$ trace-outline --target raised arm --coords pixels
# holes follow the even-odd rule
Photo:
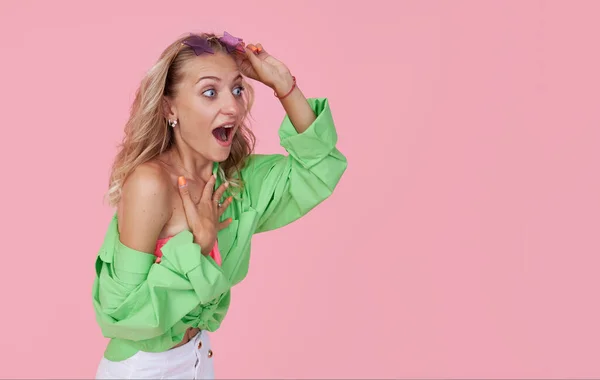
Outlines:
[[[249,200],[250,206],[258,212],[260,217],[256,232],[258,233],[282,227],[300,218],[326,199],[332,194],[347,167],[346,157],[336,147],[337,135],[327,99],[309,99],[307,103],[317,117],[303,133],[298,133],[290,120],[289,115],[285,117],[279,131],[280,141],[288,154],[252,155],[241,173],[245,183],[245,198]]]
[[[336,148],[337,134],[327,98],[306,99],[286,65],[271,55],[260,44],[247,46],[245,57],[240,60],[239,65],[244,75],[261,82],[274,90],[286,113],[284,120],[279,129],[280,142],[288,154],[252,155],[242,171],[242,175],[245,185],[244,198],[254,210],[258,212],[260,218],[255,233],[276,229],[300,218],[332,194],[347,166],[346,157]]]

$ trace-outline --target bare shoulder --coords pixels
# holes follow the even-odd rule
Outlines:
[[[172,187],[168,173],[158,164],[154,162],[148,162],[138,166],[128,177],[125,181],[122,188],[122,197],[140,199],[143,201],[150,201],[160,206],[163,202],[168,200]]]
[[[121,200],[118,206],[118,213],[119,227],[122,243],[133,249],[149,253],[153,253],[153,249],[160,232],[171,217],[172,210],[171,203],[171,197],[172,187],[169,176],[161,166],[153,162],[148,162],[137,167],[125,180],[122,187]]]

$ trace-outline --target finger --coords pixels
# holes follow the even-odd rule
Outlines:
[[[188,216],[193,216],[196,211],[196,207],[194,203],[191,198],[188,186],[185,177],[181,176],[178,179],[178,186],[180,195],[182,199],[185,214]]]
[[[212,197],[216,176],[213,174],[207,182],[204,188],[203,192],[202,199],[211,201]]]
[[[261,43],[259,43],[255,44],[257,45],[253,44],[248,45],[248,48],[255,54],[252,54],[258,57],[258,58],[263,59],[269,56],[269,55],[265,50]]]
[[[255,55],[261,60],[263,60],[270,56],[270,55],[264,48],[261,43],[257,43],[256,45],[257,51],[256,49]]]
[[[251,50],[251,51],[256,54],[260,51],[258,51],[258,47],[256,45],[252,44],[248,44],[246,47],[246,48]]]
[[[232,220],[232,218],[228,218],[224,221],[219,223],[218,227],[218,231],[222,230],[231,224]]]
[[[224,182],[224,183],[219,186],[219,187],[215,192],[212,199],[215,201],[220,201],[220,200],[224,193],[227,188],[228,188],[229,184],[228,182]]]
[[[230,196],[225,200],[219,208],[219,217],[223,215],[224,212],[227,208],[232,202],[233,197]]]
[[[253,45],[249,45],[246,49],[246,56],[251,64],[254,68],[260,66],[260,59],[257,57],[256,52],[256,47]],[[254,47],[254,51],[250,46]]]
[[[263,44],[257,43],[256,45],[257,51],[260,55],[262,53],[267,54],[267,52],[265,51],[263,46],[261,45]]]

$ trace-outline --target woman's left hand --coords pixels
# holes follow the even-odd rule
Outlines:
[[[275,91],[279,95],[285,94],[293,86],[293,78],[288,68],[281,62],[264,50],[261,44],[250,44],[245,47],[245,54],[237,54],[237,63],[243,75],[263,83]]]

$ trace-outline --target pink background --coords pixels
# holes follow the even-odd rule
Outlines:
[[[110,1],[2,1],[0,6],[1,100],[4,122],[1,154],[3,231],[0,270],[1,313],[0,376],[6,378],[92,378],[106,343],[95,323],[90,297],[95,257],[112,211],[102,203],[110,164],[139,79],[169,42],[187,31],[227,31],[263,46],[290,66],[306,96],[329,97],[340,134],[339,147],[349,158],[349,168],[333,197],[301,221],[283,229],[256,237],[249,277],[234,290],[231,310],[221,329],[213,337],[217,374],[219,378],[310,377],[362,378],[439,377],[599,377],[600,307],[598,303],[600,252],[600,126],[599,1],[369,1],[336,5],[337,1]],[[276,131],[284,112],[269,89],[258,86],[254,126],[260,152],[281,152]]]

